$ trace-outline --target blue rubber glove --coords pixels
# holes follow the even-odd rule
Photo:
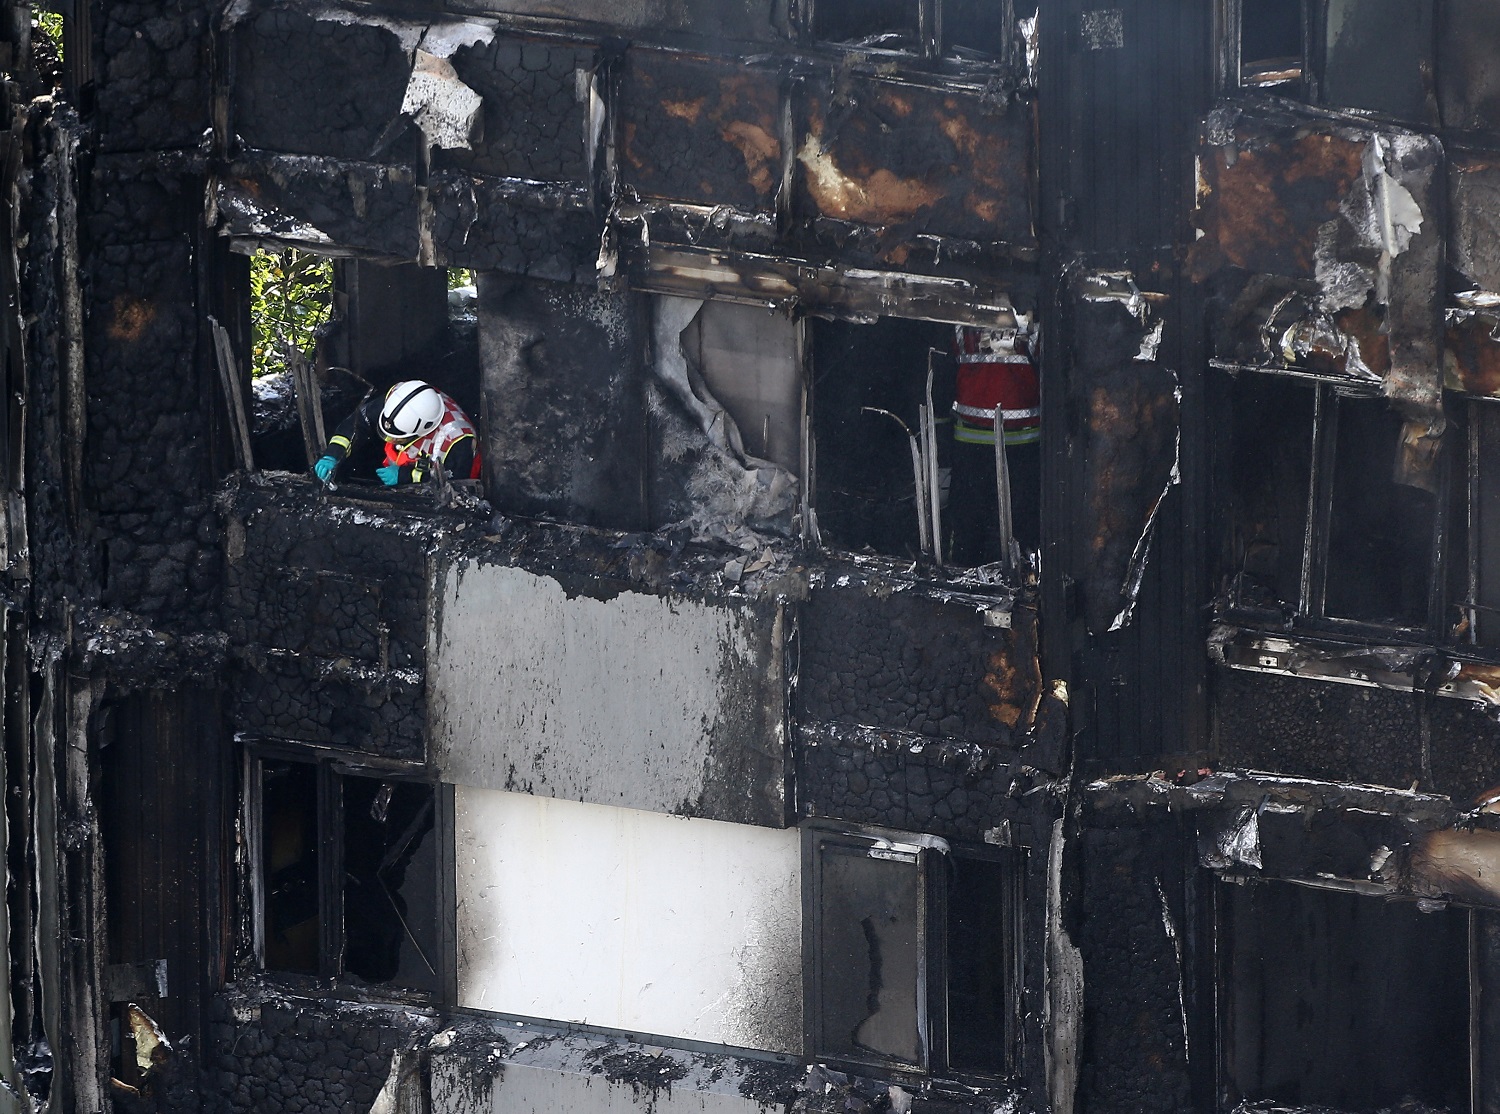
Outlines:
[[[399,483],[400,475],[400,465],[390,464],[376,469],[376,473],[384,485],[391,486],[395,486]]]
[[[331,483],[339,462],[333,455],[324,455],[314,464],[314,472],[318,479],[325,484]]]

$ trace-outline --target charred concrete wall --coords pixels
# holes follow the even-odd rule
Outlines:
[[[422,759],[425,754],[424,678],[427,658],[430,556],[438,541],[471,525],[463,517],[438,513],[427,493],[413,493],[406,505],[310,504],[300,483],[247,482],[227,496],[228,527],[226,609],[235,665],[233,716],[237,729],[254,735],[344,746],[388,757]]]

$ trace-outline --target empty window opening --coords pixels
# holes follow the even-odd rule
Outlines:
[[[264,963],[267,969],[315,975],[319,970],[321,927],[319,894],[320,884],[320,843],[318,827],[318,768],[312,764],[286,761],[266,761],[261,768],[261,853]]]
[[[1325,1105],[1352,1112],[1394,1107],[1409,1097],[1452,1114],[1469,1111],[1469,913],[1453,908],[1423,913],[1417,905],[1275,882],[1228,886],[1227,1011],[1225,1017],[1226,1059],[1232,1102],[1264,1100],[1297,1105]]]
[[[1019,1040],[1022,906],[1017,852],[992,848],[977,852],[937,845],[905,844],[895,832],[884,837],[809,829],[806,836],[811,1055],[835,1061],[992,1078],[1014,1073]]]
[[[258,877],[262,922],[262,962],[266,970],[310,975],[351,976],[367,983],[435,993],[440,990],[442,967],[437,926],[438,874],[434,787],[422,783],[340,773],[329,763],[268,758],[259,761],[260,820]]]
[[[334,263],[331,259],[289,247],[272,250],[260,249],[250,256],[251,340],[252,348],[251,371],[253,379],[285,369],[289,344],[311,359],[317,344],[320,329],[332,321],[334,308]]]
[[[921,25],[919,0],[816,0],[813,10],[813,33],[818,40],[843,44],[906,50],[913,50],[920,43]]]
[[[1438,494],[1400,481],[1397,462],[1403,437],[1403,417],[1383,398],[1347,393],[1330,385],[1246,372],[1223,386],[1232,417],[1230,442],[1224,457],[1230,496],[1224,555],[1229,597],[1234,606],[1285,611],[1312,620],[1342,620],[1412,629],[1454,624],[1444,620],[1436,578],[1442,537]],[[1439,489],[1447,483],[1442,466],[1435,472]]]
[[[1419,627],[1427,621],[1432,574],[1436,502],[1432,493],[1395,481],[1396,457],[1402,434],[1402,417],[1382,399],[1336,398],[1336,431],[1326,579],[1326,613],[1335,617]]]
[[[700,377],[708,395],[720,405],[734,425],[744,454],[770,461],[794,473],[799,469],[801,438],[801,378],[798,366],[796,327],[786,316],[758,307],[707,301],[681,335],[681,344],[690,369]]]
[[[1320,79],[1322,102],[1332,106],[1358,108],[1418,122],[1437,123],[1434,57],[1433,3],[1423,0],[1327,0],[1323,26],[1325,47]]]
[[[343,880],[344,970],[370,983],[386,983],[435,991],[439,989],[439,957],[435,918],[430,914],[437,906],[437,873],[434,796],[430,786],[365,778],[343,778]]]
[[[950,856],[946,904],[948,1061],[953,1070],[999,1077],[1013,1071],[1019,1049],[1020,986],[1022,927],[1020,920],[1021,880],[1010,853],[994,858],[971,858],[960,852]]]
[[[250,425],[255,463],[264,468],[304,473],[329,452],[339,425],[369,399],[383,401],[386,390],[399,381],[423,380],[450,397],[471,423],[479,412],[479,355],[473,272],[404,264],[384,266],[364,261],[330,259],[292,248],[254,251],[249,260],[249,329],[253,403]],[[369,435],[337,462],[336,481],[381,485],[378,469],[389,464],[380,437]],[[471,458],[454,474],[449,478],[468,479],[472,472]]]
[[[1306,530],[1315,390],[1302,383],[1277,377],[1242,374],[1226,383],[1228,410],[1232,421],[1227,466],[1230,495],[1226,554],[1232,598],[1241,607],[1276,610],[1299,601]]]
[[[1014,21],[1034,14],[1036,5],[1002,3],[995,0],[942,0],[942,35],[946,49],[961,58],[972,60],[984,60],[1003,57],[1017,32]]]
[[[651,520],[658,524],[687,521],[702,535],[741,539],[744,527],[771,534],[790,535],[800,503],[804,399],[798,325],[782,314],[759,307],[675,297],[656,297],[652,303],[652,378],[647,391],[653,420],[648,463]]]
[[[867,325],[815,319],[812,324],[814,471],[814,493],[818,524],[824,544],[851,552],[864,549],[910,559],[930,550],[923,525],[921,500],[926,499],[913,465],[913,442],[919,450],[926,444],[919,412],[925,405],[929,353],[946,353],[953,334],[949,326],[884,318]],[[952,394],[935,385],[934,410],[939,424],[935,438],[941,488],[946,477]]]
[[[64,18],[61,12],[34,6],[31,29],[32,60],[41,83],[53,89],[60,89],[64,82],[65,47],[64,30]]]
[[[1269,86],[1300,82],[1303,75],[1304,55],[1304,17],[1302,0],[1240,0],[1240,83],[1245,86]]]
[[[1009,492],[1005,522],[1022,552],[1036,549],[1040,533],[1040,396],[1023,317],[1016,328],[995,329],[884,318],[870,325],[815,320],[812,332],[814,465],[814,496],[821,539],[832,548],[912,558],[927,554],[964,567],[1006,560],[999,485],[1002,463]],[[1003,458],[997,458],[994,407],[1002,409]]]

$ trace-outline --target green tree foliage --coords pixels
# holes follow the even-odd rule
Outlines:
[[[258,376],[284,368],[281,340],[290,342],[311,358],[314,346],[314,330],[330,319],[333,303],[333,265],[330,259],[289,248],[272,251],[260,251],[251,256],[251,313],[253,356],[252,375]]]

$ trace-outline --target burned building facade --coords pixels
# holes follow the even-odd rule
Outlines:
[[[53,14],[4,8],[4,669],[5,1002],[0,1003],[0,1110],[741,1111],[1500,1111],[1500,647],[1496,415],[1500,415],[1498,19],[1478,0],[1126,0],[1107,8],[1066,0],[392,0],[70,0]],[[479,420],[485,476],[388,490],[352,468],[325,487],[309,471],[334,423],[367,392],[416,376],[438,383]],[[1012,451],[979,448],[977,489],[948,420],[964,338],[1021,331],[1041,376],[1039,478]],[[281,372],[252,382],[254,253],[272,247],[332,262],[332,319],[305,353],[280,347]],[[980,555],[957,540],[976,521],[1000,544]]]

